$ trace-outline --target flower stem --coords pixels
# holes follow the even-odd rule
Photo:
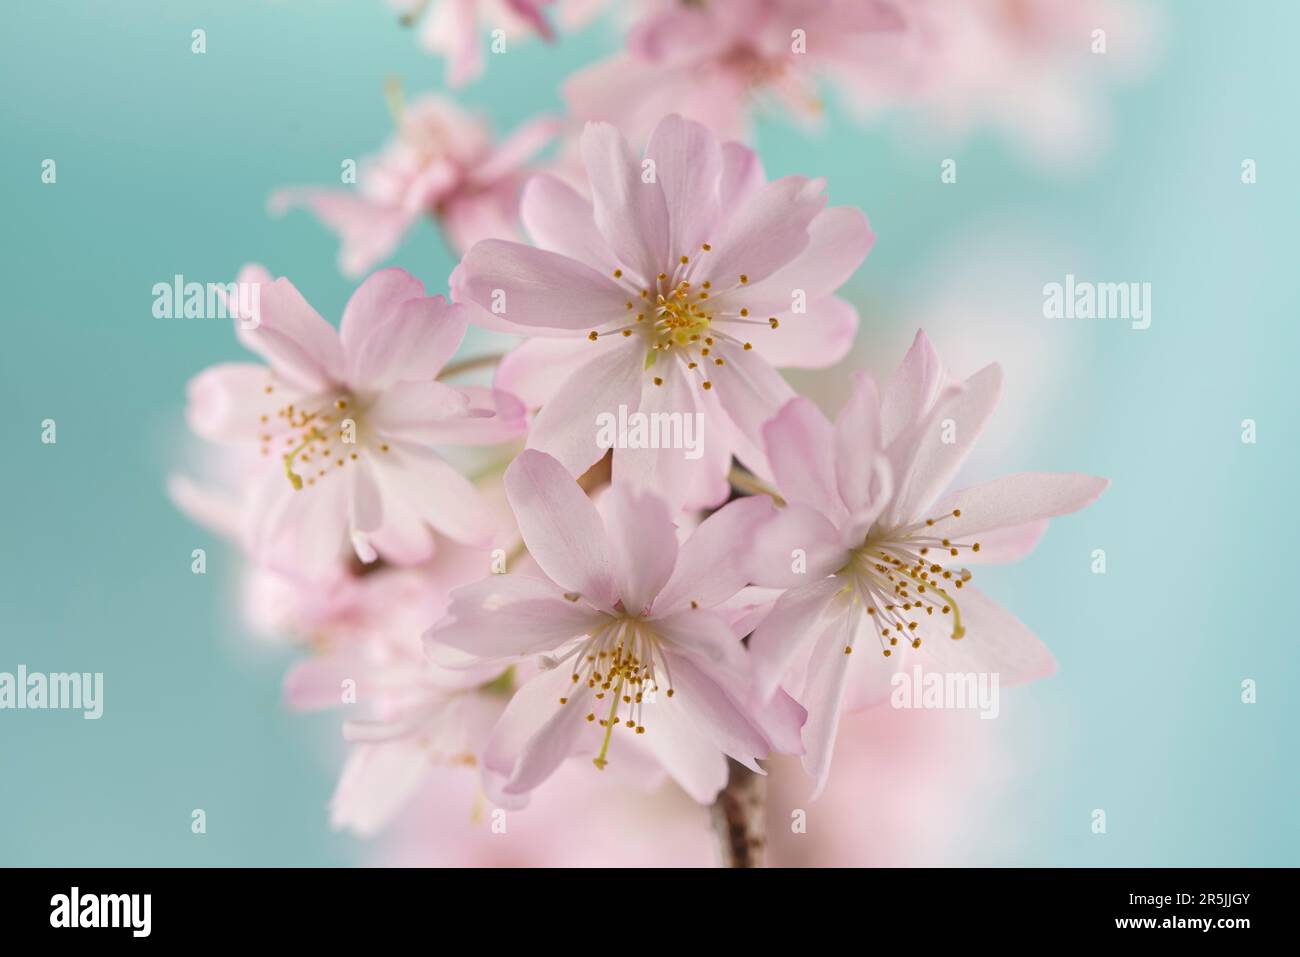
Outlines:
[[[480,369],[496,367],[504,357],[504,354],[494,353],[468,358],[457,362],[451,363],[444,367],[437,378],[443,380]]]
[[[766,777],[757,774],[729,759],[729,776],[727,784],[719,794],[711,809],[714,827],[719,843],[723,866],[730,868],[755,868],[764,866],[766,846]]]
[[[734,489],[740,492],[753,495],[766,495],[772,498],[775,504],[779,507],[785,506],[786,502],[776,491],[770,488],[755,476],[738,466],[732,466],[727,479]]]

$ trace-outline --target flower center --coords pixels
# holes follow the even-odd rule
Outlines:
[[[635,317],[629,324],[602,332],[592,330],[587,338],[595,343],[604,337],[642,335],[647,345],[646,371],[652,372],[661,355],[680,363],[687,373],[698,378],[704,391],[712,389],[714,383],[708,378],[710,369],[725,366],[725,359],[717,353],[719,344],[750,350],[753,344],[741,337],[736,326],[757,326],[772,330],[779,328],[778,318],[753,319],[748,308],[733,304],[733,297],[728,297],[726,305],[720,306],[709,298],[714,294],[714,280],[695,275],[703,270],[688,255],[681,255],[670,270],[658,273],[650,289],[632,286],[622,269],[614,269],[613,276],[630,293],[625,309]],[[749,284],[748,274],[724,279],[732,289]],[[664,384],[664,375],[655,375],[652,380],[657,387]],[[701,252],[708,253],[713,247],[704,242]]]
[[[885,658],[902,637],[914,648],[921,647],[921,638],[916,635],[922,616],[951,615],[953,620],[951,639],[958,640],[965,635],[958,603],[952,595],[973,577],[965,567],[952,567],[962,552],[977,553],[981,548],[979,542],[959,543],[942,536],[941,522],[962,515],[959,508],[950,513],[896,529],[882,530],[873,528],[837,575],[862,605],[876,633]],[[852,643],[845,646],[845,655],[852,652]]]
[[[263,431],[259,434],[262,455],[269,456],[277,444],[288,481],[296,490],[315,485],[317,481],[357,460],[362,447],[363,431],[359,403],[351,394],[343,392],[336,395],[312,398],[304,405],[301,400],[281,406],[274,413],[275,422],[269,413],[260,416]],[[268,384],[264,390],[267,395],[274,394],[274,387]],[[381,444],[380,451],[388,452],[388,444]]]
[[[593,763],[600,769],[604,769],[614,728],[621,725],[642,735],[646,729],[642,722],[643,706],[647,699],[652,703],[661,686],[657,677],[661,667],[667,681],[666,696],[673,697],[671,675],[657,636],[644,619],[624,617],[609,619],[577,646],[564,660],[574,660],[571,678],[574,686],[584,683],[596,693],[597,710],[604,711],[603,703],[607,698],[610,706],[604,717],[598,717],[595,709],[586,715],[586,720],[605,729],[601,747]],[[561,706],[569,705],[568,696],[559,698]]]

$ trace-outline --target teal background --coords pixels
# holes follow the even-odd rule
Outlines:
[[[340,865],[362,859],[363,844],[329,831],[325,804],[336,778],[336,719],[288,716],[277,697],[285,658],[246,639],[232,604],[237,556],[172,509],[164,493],[165,475],[188,459],[182,411],[185,381],[207,364],[241,355],[225,322],[154,320],[150,287],[178,272],[200,281],[228,279],[248,260],[288,275],[325,316],[337,317],[351,287],[334,269],[336,241],[305,214],[269,220],[263,202],[277,185],[336,182],[340,160],[372,152],[391,130],[380,89],[391,72],[413,93],[440,83],[441,71],[379,1],[44,3],[8,4],[0,37],[3,329],[0,430],[0,670],[105,672],[105,716],[95,723],[68,712],[0,712],[0,864]],[[863,336],[911,328],[904,291],[931,283],[924,270],[934,247],[985,222],[1011,220],[1076,252],[1041,275],[1152,282],[1155,321],[1144,333],[1103,321],[1070,326],[1073,345],[1056,356],[1071,385],[1029,398],[1046,424],[1028,431],[1002,469],[1086,470],[1113,478],[1113,488],[1087,513],[1056,523],[1034,558],[980,579],[1046,639],[1062,665],[1054,679],[1002,695],[1015,735],[1017,778],[954,858],[989,864],[1252,865],[1300,863],[1297,811],[1295,573],[1297,430],[1296,113],[1298,5],[1286,2],[1202,3],[1173,4],[1160,31],[1163,54],[1143,81],[1107,90],[1114,140],[1085,175],[1046,173],[989,133],[950,143],[917,141],[897,122],[862,128],[839,116],[821,137],[765,122],[757,140],[770,172],[827,175],[833,201],[865,208],[880,240],[851,286],[867,303]],[[535,42],[512,50],[461,96],[507,130],[539,110],[559,110],[558,81],[614,45],[613,30],[599,24],[551,49]],[[394,260],[440,291],[454,260],[427,224]],[[959,160],[959,186],[939,185],[939,158]],[[192,548],[208,548],[209,574],[190,574]],[[1259,183],[1240,184],[1242,158],[1258,160]],[[190,809],[206,809],[208,834],[190,834]],[[1106,548],[1108,574],[1090,574],[1091,549]],[[58,420],[58,444],[40,444],[42,419]],[[1090,833],[1091,809],[1107,810],[1108,834]],[[207,54],[190,53],[192,28],[207,29]],[[1242,679],[1258,681],[1258,704],[1240,703]],[[40,183],[42,159],[58,161],[57,185]],[[1242,419],[1258,421],[1258,444],[1241,444]],[[1041,327],[1043,316],[1028,311],[1009,320]]]

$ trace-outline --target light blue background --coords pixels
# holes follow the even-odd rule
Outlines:
[[[328,831],[324,805],[334,784],[336,719],[291,717],[278,704],[283,656],[251,653],[231,604],[235,556],[176,512],[164,496],[164,476],[186,458],[182,414],[185,380],[209,363],[241,355],[226,323],[153,320],[150,287],[178,272],[203,280],[230,277],[250,259],[290,276],[324,315],[336,317],[351,287],[334,269],[335,240],[305,215],[268,220],[263,201],[277,185],[335,182],[341,158],[368,154],[390,133],[381,82],[394,72],[412,93],[440,82],[441,65],[420,53],[381,2],[44,2],[7,5],[0,34],[3,344],[0,348],[0,670],[104,671],[106,714],[98,723],[60,712],[0,712],[0,864],[343,864],[360,858],[359,843]],[[1081,469],[1112,477],[1114,486],[1090,512],[1057,524],[1033,559],[982,580],[1050,643],[1062,664],[1059,676],[1013,695],[1039,714],[1025,736],[1020,776],[963,853],[969,862],[1091,865],[1300,864],[1297,809],[1295,572],[1297,431],[1297,65],[1300,6],[1287,2],[1213,3],[1179,2],[1161,34],[1165,57],[1144,82],[1111,92],[1115,142],[1087,176],[1046,176],[991,135],[941,147],[907,142],[894,123],[865,130],[838,119],[828,134],[811,140],[783,125],[763,125],[758,141],[770,172],[827,175],[833,200],[865,208],[881,240],[852,285],[862,296],[885,300],[928,280],[919,271],[934,246],[987,218],[1011,218],[1086,254],[1052,271],[1154,284],[1155,320],[1145,333],[1106,323],[1084,324],[1068,393],[1042,397],[1048,422],[1006,468]],[[612,34],[597,26],[551,50],[535,43],[513,51],[462,96],[506,130],[539,110],[559,110],[558,81],[611,46]],[[427,225],[395,260],[440,290],[454,260]],[[960,187],[938,184],[938,158],[959,159]],[[209,548],[209,575],[190,574],[193,547]],[[1258,160],[1259,184],[1239,183],[1241,158]],[[1087,573],[1094,547],[1107,549],[1108,575]],[[1259,681],[1258,704],[1239,703],[1242,678]],[[209,834],[189,833],[193,807],[208,811]],[[42,419],[58,420],[58,445],[39,443]],[[1241,419],[1258,420],[1258,445],[1240,443]],[[1090,834],[1091,809],[1107,810],[1109,834]],[[207,55],[190,53],[192,28],[207,29]],[[44,158],[57,159],[58,185],[40,183]],[[910,317],[870,314],[866,324],[907,323]]]

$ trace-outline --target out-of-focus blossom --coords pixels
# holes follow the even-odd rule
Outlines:
[[[697,801],[710,802],[727,781],[727,754],[758,772],[756,760],[774,750],[796,750],[803,710],[777,691],[761,715],[753,715],[741,704],[749,697],[750,661],[723,605],[746,585],[744,562],[753,530],[772,510],[764,496],[735,501],[706,519],[679,549],[672,513],[661,498],[616,484],[605,494],[605,520],[561,464],[543,453],[526,449],[506,471],[506,489],[528,551],[547,578],[500,574],[454,592],[448,617],[426,636],[431,656],[440,657],[448,647],[488,661],[541,660],[508,705],[484,753],[484,775],[490,797],[499,805],[518,806],[570,756],[587,754],[602,771],[616,753],[645,747]]]
[[[635,142],[643,142],[660,118],[673,111],[703,123],[723,137],[746,138],[754,105],[773,101],[804,121],[818,121],[825,110],[819,83],[824,79],[855,81],[862,62],[871,59],[881,38],[899,30],[902,21],[890,0],[727,0],[723,2],[689,3],[673,1],[650,4],[650,12],[630,30],[625,51],[573,75],[563,89],[571,111],[580,118],[614,122]]]
[[[862,212],[848,207],[825,208],[824,182],[791,175],[768,183],[755,153],[737,143],[722,143],[702,125],[672,115],[661,121],[641,158],[612,125],[589,123],[581,140],[592,200],[554,177],[539,175],[526,186],[520,212],[535,246],[491,239],[474,245],[451,279],[454,299],[479,305],[471,320],[489,328],[537,337],[512,352],[501,365],[496,383],[542,409],[529,433],[528,446],[549,453],[577,476],[605,454],[597,421],[627,412],[703,421],[705,434],[699,456],[692,458],[679,449],[615,447],[614,480],[652,488],[676,507],[708,507],[726,499],[728,466],[733,452],[758,474],[766,474],[759,429],[794,395],[775,367],[824,367],[837,361],[851,345],[858,321],[856,309],[834,294],[866,256],[874,237]]]
[[[1002,131],[1027,148],[1030,154],[1055,166],[1074,166],[1096,152],[1107,131],[1096,91],[1108,82],[1123,79],[1151,59],[1153,9],[1144,3],[1089,0],[892,0],[904,27],[889,43],[879,45],[856,69],[857,81],[845,85],[850,103],[868,111],[902,108],[914,111],[944,130],[960,133],[986,124]]]
[[[420,636],[430,616],[439,617],[446,611],[451,588],[473,581],[490,568],[489,552],[443,541],[435,558],[425,565],[337,575],[331,581],[313,582],[285,578],[265,569],[261,571],[261,598],[277,596],[278,602],[260,602],[262,613],[283,617],[285,607],[297,611],[299,621],[280,623],[294,633],[307,636],[311,655],[292,666],[284,685],[286,702],[297,711],[344,707],[352,714],[342,728],[351,749],[331,804],[332,824],[366,835],[375,833],[404,805],[434,767],[468,771],[475,782],[480,753],[513,688],[512,675],[500,666],[444,668],[430,663],[422,650]]]
[[[941,671],[997,673],[1005,686],[1048,675],[1056,668],[1050,653],[1023,624],[971,586],[969,565],[1017,560],[1035,547],[1051,517],[1075,511],[1096,500],[1108,483],[1103,479],[1073,473],[1018,473],[941,497],[972,448],[1001,395],[1001,371],[994,363],[961,382],[948,375],[922,332],[882,396],[864,375],[835,422],[831,424],[808,398],[795,398],[763,429],[767,452],[785,505],[757,536],[753,578],[758,584],[789,587],[750,638],[759,700],[783,686],[810,711],[803,733],[806,767],[820,790],[828,773],[842,702],[859,709],[880,700],[893,672],[911,663],[908,648]],[[873,640],[888,661],[852,652]]]
[[[454,251],[461,254],[481,238],[517,238],[519,193],[529,173],[528,161],[557,133],[559,122],[546,116],[530,120],[501,142],[495,144],[485,119],[465,112],[444,98],[428,95],[394,107],[398,132],[379,155],[363,161],[358,172],[358,189],[297,187],[276,191],[267,205],[277,215],[294,206],[304,206],[340,237],[339,268],[349,278],[358,277],[391,256],[409,231],[425,216],[438,221]]]
[[[496,389],[451,387],[435,379],[465,335],[465,309],[425,295],[422,283],[400,269],[376,272],[350,297],[338,331],[321,318],[287,279],[272,280],[263,272],[246,270],[240,281],[256,286],[260,313],[255,324],[238,323],[239,340],[270,364],[224,363],[208,369],[189,382],[187,416],[192,429],[203,438],[233,446],[241,456],[249,446],[262,452],[260,460],[247,476],[241,509],[241,542],[254,557],[288,574],[312,578],[336,566],[349,546],[363,563],[382,557],[396,564],[417,564],[434,554],[433,529],[458,542],[484,545],[495,533],[495,520],[470,481],[432,450],[431,446],[480,445],[510,440],[526,427],[520,402]]]
[[[508,44],[536,34],[549,41],[555,37],[544,10],[553,0],[388,0],[388,5],[398,13],[403,25],[418,26],[419,42],[427,50],[445,60],[445,82],[452,87],[462,86],[481,75],[485,66],[484,47],[490,42],[489,35],[495,33],[497,39]]]

